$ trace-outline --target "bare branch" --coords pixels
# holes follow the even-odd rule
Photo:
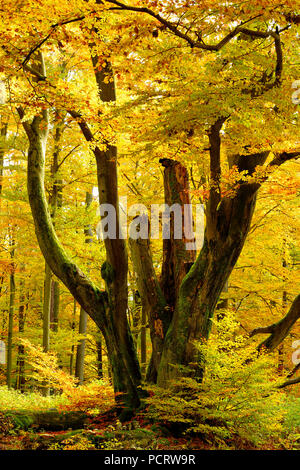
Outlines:
[[[287,161],[293,160],[294,159],[298,159],[300,156],[300,150],[296,150],[292,152],[284,152],[276,154],[274,159],[269,163],[268,167],[279,166]]]
[[[279,321],[275,324],[266,327],[258,328],[252,331],[250,335],[252,338],[255,334],[264,333],[270,333],[270,336],[258,346],[258,349],[266,348],[270,351],[274,350],[286,337],[295,323],[300,317],[300,293],[294,300],[287,314]]]
[[[300,377],[296,377],[298,378],[288,380],[278,387],[278,388],[282,388],[296,384],[300,382]]]

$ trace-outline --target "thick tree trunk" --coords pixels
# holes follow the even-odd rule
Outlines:
[[[102,340],[100,334],[101,333],[98,333],[98,337],[96,339],[97,361],[97,363],[98,377],[99,379],[103,379],[104,375],[103,370],[103,363],[102,344]]]
[[[43,352],[49,352],[50,346],[50,318],[51,296],[51,289],[52,275],[51,270],[47,263],[45,263],[44,291],[43,302]],[[50,396],[50,389],[46,382],[43,385],[42,392],[44,396]]]
[[[221,198],[220,183],[220,137],[219,132],[224,121],[220,119],[209,131],[211,162],[211,184],[210,195],[206,210],[206,226],[203,247],[197,259],[181,283],[173,317],[166,338],[161,362],[158,373],[158,384],[166,387],[169,381],[184,374],[194,376],[197,380],[202,380],[204,364],[194,342],[208,339],[211,327],[211,322],[218,300],[243,247],[251,222],[256,200],[256,193],[260,184],[252,183],[247,184],[242,181],[233,198]],[[240,171],[247,170],[249,174],[253,173],[256,166],[265,162],[268,152],[246,156],[236,156],[233,160]]]
[[[164,345],[166,334],[170,324],[181,284],[191,265],[195,260],[195,240],[193,235],[192,216],[190,208],[189,182],[187,171],[179,162],[168,159],[161,159],[160,163],[164,166],[164,185],[165,203],[167,210],[171,208],[168,221],[163,214],[164,222],[167,226],[168,238],[163,238],[163,258],[161,280],[158,281],[153,264],[149,239],[130,239],[129,243],[133,265],[136,273],[138,289],[141,297],[144,312],[146,313],[150,329],[150,334],[152,345],[152,356],[148,368],[146,380],[150,382],[156,382],[158,370]],[[181,230],[180,238],[178,238],[177,229]]]
[[[2,141],[0,147],[0,197],[2,193],[3,181],[3,177],[4,159],[6,148],[5,142],[7,135],[7,130],[8,126],[6,122],[2,123],[1,122],[0,136]],[[1,200],[0,198],[0,202],[1,204]]]

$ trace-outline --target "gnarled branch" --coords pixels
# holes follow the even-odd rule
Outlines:
[[[300,317],[300,293],[294,300],[287,314],[278,322],[272,325],[266,327],[258,328],[254,329],[250,334],[250,336],[254,336],[255,334],[259,334],[270,333],[270,336],[259,345],[258,348],[259,350],[265,348],[270,351],[274,350],[285,338],[288,334],[295,323]]]

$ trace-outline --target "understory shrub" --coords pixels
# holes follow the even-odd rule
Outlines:
[[[250,446],[261,447],[268,442],[272,442],[272,446],[280,445],[281,438],[284,434],[288,409],[288,397],[285,391],[277,388],[282,379],[277,374],[275,359],[272,355],[263,353],[259,354],[253,341],[246,337],[238,334],[239,324],[235,321],[231,312],[227,312],[221,321],[214,321],[213,331],[208,342],[196,345],[206,367],[202,384],[191,378],[184,378],[172,383],[169,389],[152,388],[152,397],[147,399],[149,406],[147,414],[153,418],[173,424],[184,429],[184,434],[200,434],[206,441],[219,447],[234,446],[234,441],[239,442],[243,441]],[[297,405],[299,413],[299,400]]]

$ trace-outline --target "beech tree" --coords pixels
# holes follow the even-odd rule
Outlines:
[[[147,313],[152,343],[152,355],[146,378],[168,388],[169,381],[186,374],[202,380],[205,368],[195,343],[209,338],[214,313],[221,294],[241,253],[251,226],[258,191],[280,166],[297,159],[300,153],[295,132],[299,117],[288,93],[295,78],[292,63],[297,54],[293,49],[299,18],[288,1],[283,10],[279,2],[257,1],[246,6],[209,2],[142,2],[126,3],[111,1],[82,2],[80,15],[75,3],[54,2],[54,18],[41,25],[39,19],[45,19],[48,6],[42,2],[33,23],[39,32],[37,41],[33,28],[27,28],[28,39],[26,51],[22,42],[24,37],[19,25],[28,4],[13,21],[14,28],[9,29],[1,46],[5,60],[4,72],[13,74],[25,89],[23,73],[37,96],[29,112],[16,87],[17,110],[29,142],[27,183],[29,200],[39,245],[48,266],[97,325],[104,337],[113,374],[114,388],[118,398],[125,402],[125,417],[128,410],[140,406],[141,374],[127,317],[128,303],[128,262],[127,245],[120,233],[117,143],[113,125],[120,118],[118,131],[124,130],[126,119],[132,119],[133,139],[150,144],[150,150],[163,167],[164,201],[169,205],[178,204],[184,217],[184,207],[191,202],[188,164],[190,158],[200,167],[206,161],[205,188],[205,229],[203,246],[199,253],[186,249],[186,242],[194,242],[192,216],[185,237],[179,240],[174,236],[174,218],[171,217],[171,237],[163,242],[160,275],[154,267],[150,240],[129,240],[131,256],[144,309]],[[83,273],[66,252],[55,231],[45,196],[44,179],[49,119],[53,103],[76,121],[95,158],[100,205],[110,204],[116,212],[116,238],[105,237],[106,262],[100,267],[106,290],[101,290]],[[79,43],[84,50],[82,57],[87,66],[77,74],[90,73],[94,79],[94,86],[87,85],[86,107],[80,89],[77,96],[56,73],[46,48],[50,43],[59,58],[71,57]],[[299,316],[299,303],[296,299],[287,318],[269,332],[282,340]],[[128,101],[116,107],[116,78],[130,96]],[[147,114],[147,129],[138,130]],[[15,49],[10,43],[16,35],[19,48]],[[176,145],[180,150],[178,159],[174,157]],[[225,179],[230,174],[230,192]],[[46,71],[49,62],[50,74]]]

